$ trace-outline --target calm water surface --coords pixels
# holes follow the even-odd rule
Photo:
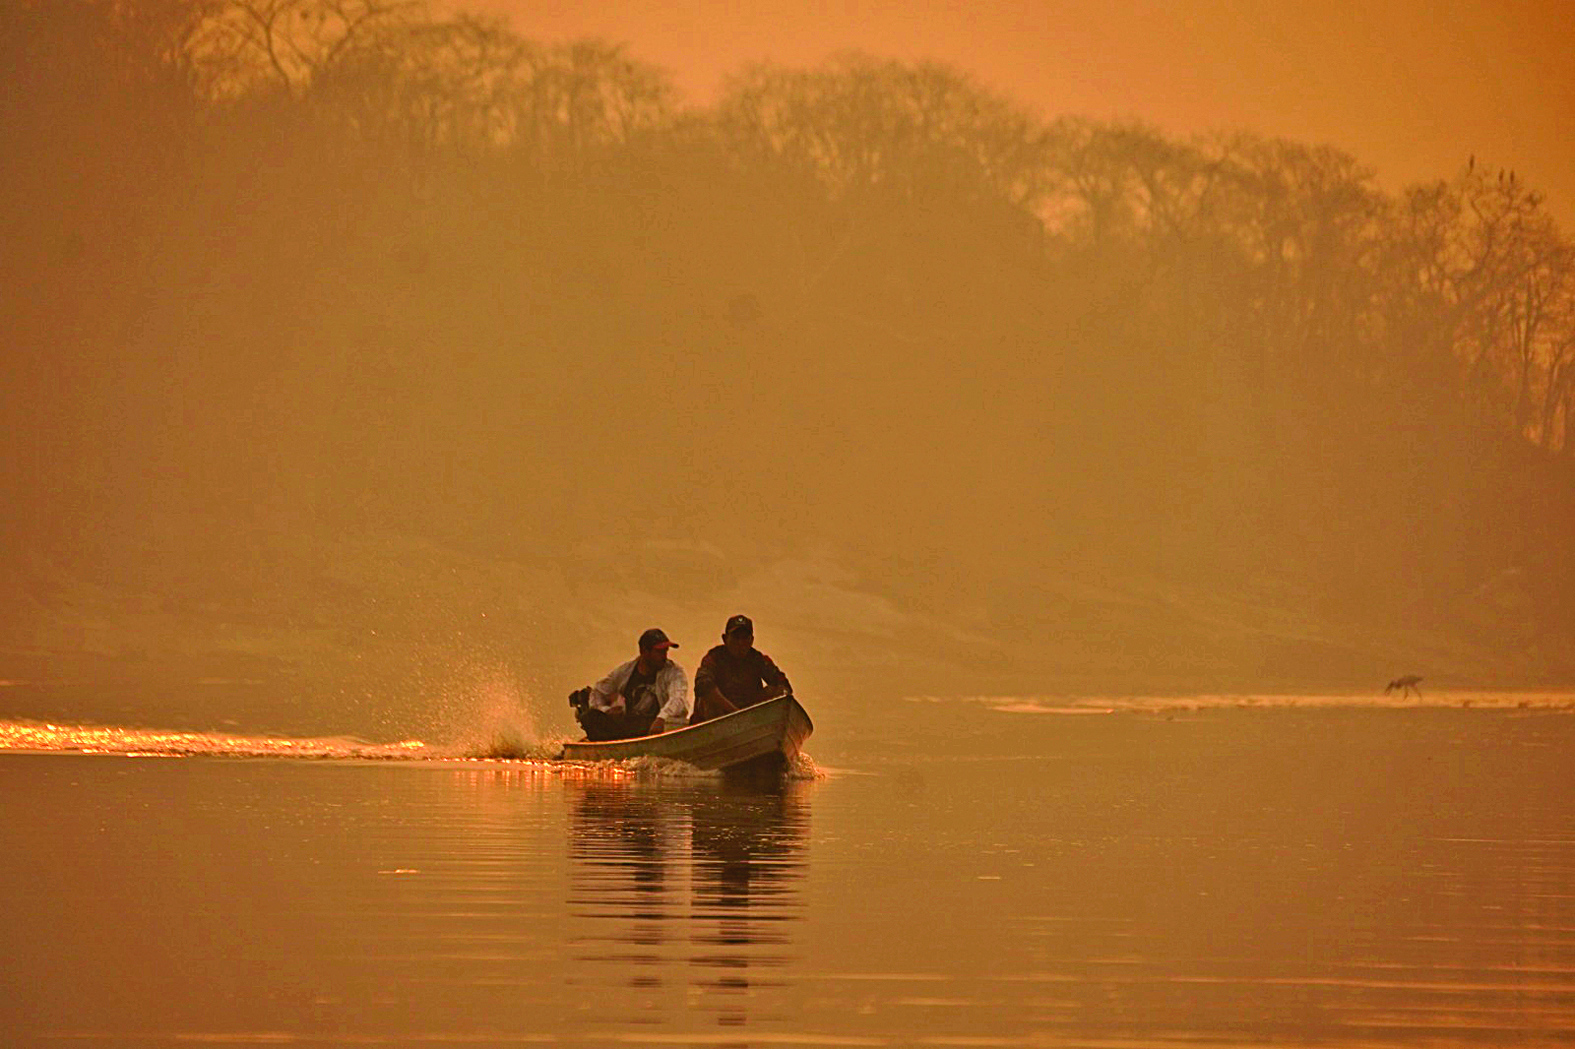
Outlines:
[[[714,781],[574,773],[528,764],[0,754],[0,1042],[7,1044],[912,1046],[1572,1045],[1575,1034],[1575,714],[1530,710],[1216,710],[1175,714],[1030,715],[943,704],[901,704],[889,736],[821,718],[810,749],[831,774],[771,791],[733,789]]]

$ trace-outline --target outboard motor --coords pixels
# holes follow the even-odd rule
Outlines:
[[[568,697],[568,704],[574,709],[576,721],[583,725],[583,715],[590,707],[590,698],[593,691],[589,686],[571,692]]]

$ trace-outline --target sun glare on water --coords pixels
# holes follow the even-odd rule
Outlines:
[[[120,726],[66,725],[44,722],[0,722],[0,751],[46,752],[171,757],[207,755],[297,757],[302,758],[406,758],[427,756],[430,747],[423,741],[412,739],[389,743],[369,743],[348,738],[295,738],[136,728]]]
[[[652,767],[649,758],[628,762],[578,762],[555,760],[541,755],[553,749],[550,743],[532,747],[531,756],[492,753],[457,747],[438,746],[416,738],[379,744],[348,737],[300,738],[43,722],[0,721],[0,753],[58,753],[145,758],[224,757],[342,760],[418,761],[460,765],[506,767],[513,772],[547,773],[557,777],[610,779],[671,777],[670,770]]]

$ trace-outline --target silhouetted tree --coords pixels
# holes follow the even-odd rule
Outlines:
[[[201,27],[191,44],[195,59],[205,71],[205,87],[216,97],[232,97],[260,90],[276,90],[296,99],[304,96],[324,77],[387,46],[386,34],[395,28],[424,22],[428,6],[421,0],[204,0]]]
[[[1043,165],[1044,133],[1033,116],[954,70],[934,64],[907,65],[850,54],[812,70],[794,70],[768,65],[753,66],[730,80],[717,107],[717,120],[729,144],[743,155],[766,159],[809,173],[839,197],[856,197],[878,189],[914,200],[944,187],[951,196],[989,192],[1014,205],[1033,210],[1048,190]]]

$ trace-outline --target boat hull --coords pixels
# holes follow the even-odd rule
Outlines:
[[[726,770],[782,766],[794,758],[813,729],[811,719],[793,696],[786,696],[760,703],[699,724],[656,735],[616,741],[565,743],[562,757],[567,760],[594,761],[652,757],[685,762],[698,768]]]

